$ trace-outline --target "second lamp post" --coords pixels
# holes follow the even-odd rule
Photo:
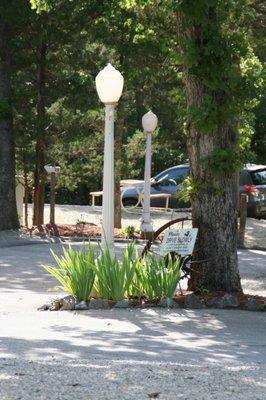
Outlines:
[[[157,128],[158,119],[156,115],[151,111],[147,112],[142,118],[142,122],[143,130],[147,133],[146,144],[145,164],[144,183],[144,190],[143,211],[141,221],[140,230],[143,236],[147,238],[151,238],[153,234],[153,228],[150,213],[150,195],[151,163],[151,140],[152,132]]]

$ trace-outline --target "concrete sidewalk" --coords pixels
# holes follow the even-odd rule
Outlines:
[[[45,244],[0,248],[0,400],[79,399],[147,399],[151,398],[170,399],[228,400],[251,399],[264,400],[266,385],[266,317],[264,313],[228,310],[140,310],[93,310],[81,312],[42,312],[35,310],[47,300],[62,295],[46,291],[57,283],[40,266],[51,262],[50,245]],[[240,250],[239,255],[244,288],[259,294],[266,294],[266,252]],[[56,251],[60,251],[60,245],[52,245]],[[122,250],[125,245],[119,243],[118,250]]]

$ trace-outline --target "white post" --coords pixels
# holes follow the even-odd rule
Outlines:
[[[99,72],[95,79],[97,92],[101,101],[105,104],[105,130],[104,153],[103,189],[102,221],[102,237],[101,244],[103,248],[108,248],[113,255],[114,253],[114,108],[119,100],[122,93],[124,81],[123,77],[119,71],[117,70],[109,63],[104,69]]]
[[[152,235],[153,229],[150,213],[150,190],[151,168],[151,136],[152,136],[151,132],[147,132],[146,145],[145,163],[144,186],[144,191],[143,212],[141,222],[140,230],[146,235],[147,233]]]
[[[145,168],[144,179],[144,192],[143,211],[141,221],[140,230],[144,237],[148,239],[152,239],[153,235],[153,228],[150,213],[150,190],[151,184],[150,186],[151,172],[151,137],[152,133],[156,128],[158,121],[157,116],[151,111],[147,112],[142,118],[142,123],[143,129],[146,133],[147,136],[146,139]]]
[[[103,248],[108,248],[112,254],[114,251],[114,110],[115,104],[105,104],[105,131],[104,154],[103,188],[102,222],[102,239],[101,243]]]

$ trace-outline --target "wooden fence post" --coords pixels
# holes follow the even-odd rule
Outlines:
[[[239,216],[240,218],[238,232],[238,246],[243,247],[244,247],[245,236],[245,232],[247,213],[247,195],[243,193],[241,193],[239,197]]]

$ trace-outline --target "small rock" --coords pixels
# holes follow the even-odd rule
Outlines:
[[[88,310],[89,308],[89,304],[88,306],[87,302],[83,301],[80,302],[75,305],[75,310]]]
[[[198,309],[205,308],[205,306],[197,296],[193,293],[192,294],[188,296],[185,298],[184,307],[190,309]]]
[[[179,304],[175,302],[172,298],[164,298],[160,299],[160,300],[158,304],[159,307],[170,308],[180,308]]]
[[[185,297],[181,296],[177,297],[174,300],[174,308],[184,308],[184,305]]]
[[[75,310],[76,303],[76,299],[71,295],[67,296],[62,299],[62,304],[61,311],[64,310]]]
[[[143,302],[136,306],[136,308],[146,309],[146,308],[150,309],[148,308],[153,308],[157,307],[157,303],[156,302],[152,302],[147,300],[148,301]]]
[[[221,306],[222,298],[220,297],[213,297],[215,298],[208,299],[206,302],[207,307],[219,308],[223,308]]]
[[[59,311],[61,308],[62,304],[62,300],[60,299],[56,299],[52,301],[52,303],[49,308],[50,311]]]
[[[117,301],[115,305],[114,304],[114,308],[126,308],[130,307],[130,300],[126,299],[122,299],[124,300]]]
[[[172,303],[171,308],[176,309],[180,309],[181,307],[179,303],[177,301],[173,300]]]
[[[170,303],[168,300],[168,303],[166,298],[162,298],[162,300],[161,298],[158,304],[159,307],[168,308],[171,306],[172,300]]]
[[[231,294],[227,293],[222,297],[220,305],[221,308],[235,308],[239,307],[240,303],[238,299],[236,297]]]
[[[148,396],[150,399],[155,399],[159,397],[160,393],[161,392],[156,392],[152,393],[149,393]]]
[[[49,310],[50,306],[50,304],[45,304],[42,306],[37,308],[38,311],[45,311]]]
[[[264,309],[264,304],[256,299],[254,298],[248,298],[245,304],[245,308],[250,311],[263,311]]]
[[[109,307],[108,302],[102,299],[91,299],[89,303],[89,309],[109,309]]]

